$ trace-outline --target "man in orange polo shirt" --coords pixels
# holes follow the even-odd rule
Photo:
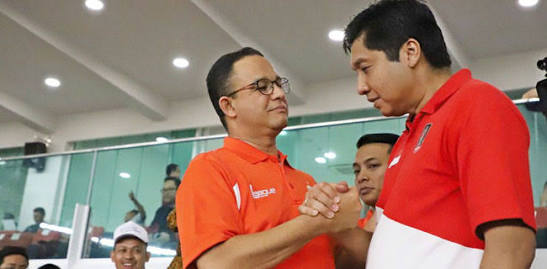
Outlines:
[[[176,199],[177,218],[184,268],[334,268],[333,248],[336,242],[326,235],[345,231],[356,226],[361,207],[356,189],[340,195],[339,202],[333,209],[338,214],[335,219],[299,215],[298,206],[303,203],[307,189],[316,184],[311,176],[293,168],[287,161],[287,157],[276,148],[276,137],[287,124],[288,108],[286,95],[289,91],[288,79],[279,76],[261,53],[251,48],[244,48],[238,51],[224,55],[215,62],[206,78],[209,95],[215,109],[228,133],[221,149],[201,154],[194,158],[186,171]]]

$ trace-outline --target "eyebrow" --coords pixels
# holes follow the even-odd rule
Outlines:
[[[369,59],[362,57],[361,57],[356,60],[357,61],[352,62],[351,68],[354,70],[358,69],[358,66],[363,62],[369,61],[367,60]]]
[[[269,76],[264,76],[266,75],[262,76],[254,80],[253,82],[255,82],[259,80],[266,79],[271,80],[267,77]],[[282,77],[280,77],[280,76],[276,74],[275,79],[274,77],[274,81]]]
[[[367,163],[374,160],[379,160],[375,157],[370,157],[366,159],[362,162],[364,163]],[[357,166],[360,165],[356,162],[354,162],[352,166]]]

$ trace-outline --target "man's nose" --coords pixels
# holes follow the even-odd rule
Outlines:
[[[360,183],[365,182],[363,181],[368,181],[368,179],[367,175],[363,172],[362,171],[358,173],[357,178],[357,182]]]
[[[367,83],[365,76],[361,74],[358,74],[357,89],[358,94],[361,95],[366,95],[370,90]]]
[[[286,100],[286,94],[283,88],[279,86],[275,83],[272,84],[273,90],[271,97],[273,99],[281,99]]]

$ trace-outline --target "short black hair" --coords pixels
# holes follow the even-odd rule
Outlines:
[[[374,133],[372,134],[367,134],[360,137],[356,144],[357,149],[365,145],[373,143],[382,143],[389,144],[391,145],[388,151],[389,152],[391,152],[392,147],[394,146],[397,141],[399,137],[398,135],[390,133]]]
[[[25,249],[20,247],[10,246],[5,246],[0,252],[0,263],[1,265],[4,261],[4,258],[11,255],[19,255],[24,256],[27,261],[27,263],[29,259]]]
[[[255,49],[250,47],[245,47],[240,50],[223,55],[213,64],[207,75],[206,82],[209,96],[215,110],[220,119],[223,126],[227,131],[227,126],[225,121],[224,114],[219,105],[219,98],[228,94],[228,83],[232,73],[234,63],[247,56],[251,56],[256,55],[264,57],[262,53]]]
[[[450,67],[451,62],[442,33],[437,23],[433,14],[428,6],[422,2],[417,0],[381,0],[376,3],[371,5],[354,17],[350,23],[346,26],[343,47],[346,53],[351,52],[351,47],[355,40],[365,33],[366,38],[365,47],[372,50],[379,50],[384,52],[390,61],[399,61],[399,52],[402,45],[410,38],[416,39],[419,43],[424,56],[428,63],[435,68],[439,68]]]
[[[164,183],[171,180],[174,181],[175,184],[177,188],[177,190],[181,182],[180,179],[179,179],[175,177],[171,177],[169,176],[164,179]]]
[[[60,267],[56,265],[49,263],[44,265],[43,265],[37,268],[40,269],[60,269]]]
[[[166,171],[166,175],[169,176],[170,176],[171,172],[175,171],[179,166],[177,164],[173,163],[172,163],[168,165],[167,164]]]
[[[33,212],[38,212],[42,214],[44,217],[45,215],[45,209],[41,207],[37,207],[35,208],[34,208]]]

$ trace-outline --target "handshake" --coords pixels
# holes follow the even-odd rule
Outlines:
[[[317,227],[321,233],[339,233],[357,227],[358,221],[362,207],[358,193],[355,187],[350,188],[345,181],[337,184],[321,182],[315,185],[307,191],[305,201],[298,207],[300,214],[312,217],[312,221]]]

